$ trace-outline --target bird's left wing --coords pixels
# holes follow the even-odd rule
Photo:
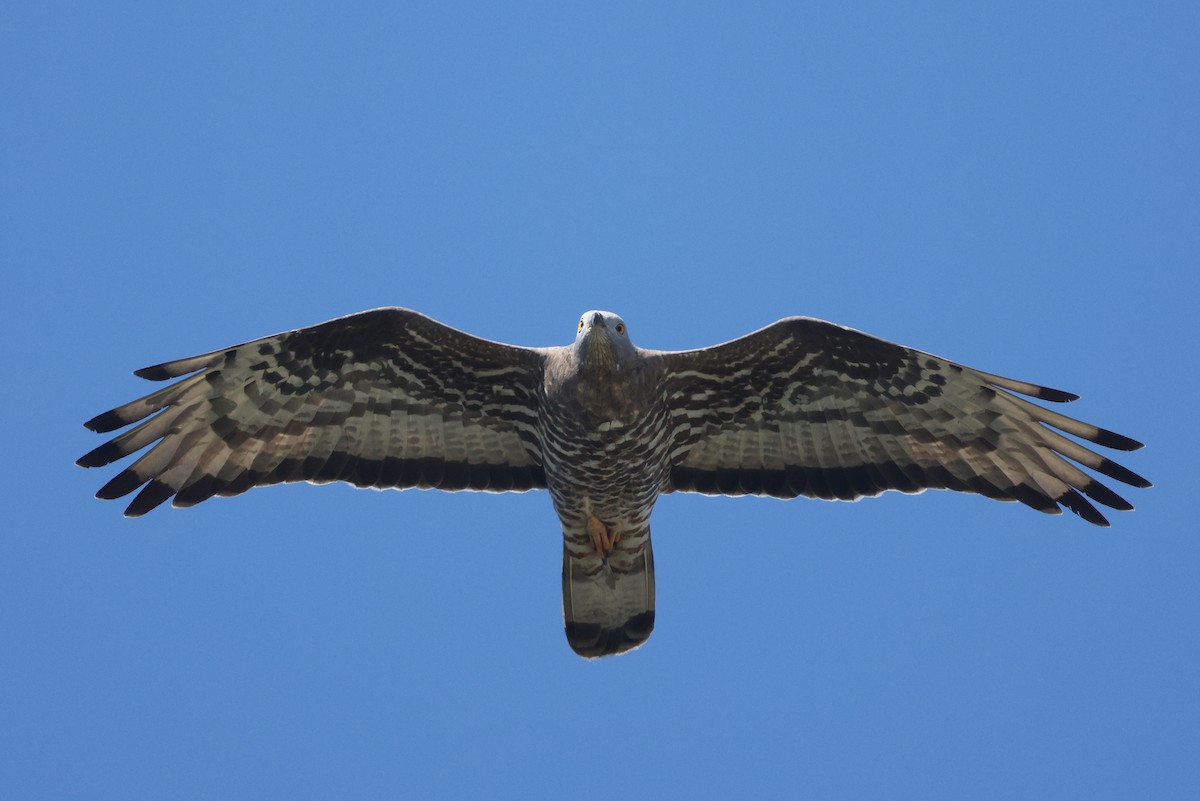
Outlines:
[[[125,511],[130,517],[142,514],[174,496],[174,506],[188,506],[216,495],[236,495],[255,486],[294,481],[345,481],[358,486],[521,491],[546,486],[537,423],[537,399],[542,377],[542,352],[479,339],[406,309],[385,307],[216,351],[139,370],[135,374],[154,381],[189,376],[156,392],[95,417],[84,425],[93,431],[105,432],[140,423],[77,460],[82,467],[103,466],[153,444],[150,450],[101,488],[96,497],[116,499],[143,487]]]
[[[672,456],[667,491],[851,499],[893,489],[911,493],[936,487],[971,492],[1002,500],[1017,500],[1043,512],[1060,513],[1063,505],[1094,524],[1107,525],[1106,519],[1084,496],[1113,509],[1131,509],[1130,504],[1072,462],[1134,486],[1149,487],[1147,480],[1057,432],[1054,428],[1107,447],[1123,450],[1139,449],[1142,443],[1037,406],[1014,392],[1046,401],[1074,401],[1075,395],[989,374],[818,319],[790,318],[723,345],[691,351],[653,353],[662,376],[672,427]]]

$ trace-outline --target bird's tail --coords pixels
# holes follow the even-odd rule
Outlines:
[[[643,537],[631,537],[617,542],[608,559],[603,560],[593,552],[584,556],[573,554],[565,548],[563,566],[563,607],[565,631],[570,647],[581,656],[590,658],[622,653],[637,647],[647,640],[653,630],[655,611],[655,581],[650,537],[648,529]]]

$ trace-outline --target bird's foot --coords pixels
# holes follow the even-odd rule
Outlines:
[[[586,527],[592,544],[601,559],[607,560],[615,545],[620,539],[620,532],[611,529],[594,516],[589,516]]]

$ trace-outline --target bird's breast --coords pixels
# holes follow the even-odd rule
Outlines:
[[[667,460],[667,433],[669,429],[665,407],[660,403],[641,401],[618,383],[579,381],[569,393],[549,398],[542,411],[543,449],[548,475],[560,480],[563,490],[569,487],[595,498],[642,496],[660,485]]]

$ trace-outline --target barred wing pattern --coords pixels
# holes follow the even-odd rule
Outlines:
[[[729,343],[694,351],[654,353],[665,374],[666,398],[673,426],[670,483],[664,490],[730,495],[758,494],[784,498],[800,496],[848,500],[892,489],[912,493],[929,488],[960,490],[1002,500],[1016,500],[1042,512],[1059,514],[1064,506],[1095,525],[1109,524],[1089,500],[1122,511],[1133,506],[1073,463],[1139,488],[1151,486],[1145,479],[1059,433],[1055,429],[1112,449],[1136,450],[1142,443],[1040,407],[1014,393],[1054,402],[1075,400],[1075,395],[985,373],[843,327],[810,318],[789,318]]]
[[[232,347],[139,370],[136,375],[155,381],[196,374],[94,418],[84,425],[101,433],[140,423],[77,460],[82,467],[106,465],[157,442],[149,451],[101,488],[96,497],[112,500],[142,488],[126,509],[127,516],[141,515],[173,497],[175,506],[189,506],[216,495],[235,495],[256,486],[295,481],[345,481],[360,487],[392,488],[413,487],[517,492],[546,486],[536,417],[545,356],[539,351],[476,338],[407,309],[389,308],[365,312]]]

